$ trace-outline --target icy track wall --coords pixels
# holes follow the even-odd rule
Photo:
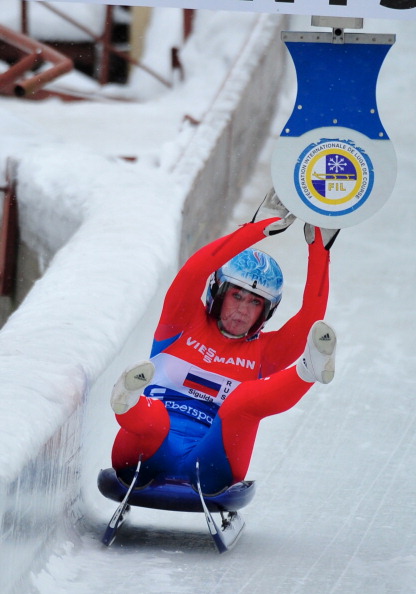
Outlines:
[[[24,592],[30,571],[41,567],[55,541],[75,532],[83,516],[80,489],[82,420],[88,393],[123,348],[168,274],[199,245],[222,232],[222,224],[246,182],[269,129],[284,70],[284,53],[279,34],[286,22],[281,17],[261,16],[256,22],[244,51],[232,65],[212,104],[199,124],[186,127],[171,146],[173,167],[167,173],[126,165],[120,181],[120,165],[95,156],[85,155],[85,169],[71,170],[71,155],[58,153],[47,162],[41,148],[20,160],[18,175],[18,194],[22,239],[36,248],[44,239],[33,237],[25,224],[29,215],[31,195],[37,194],[38,207],[39,229],[53,235],[60,228],[60,236],[49,241],[51,261],[47,269],[0,332],[0,519],[1,523],[0,572],[0,590],[3,594]],[[57,198],[67,183],[62,177],[62,161],[69,180],[76,174],[75,208],[67,211]],[[137,187],[141,187],[140,200],[149,207],[142,216],[140,233],[137,232]],[[91,180],[89,171],[104,164],[102,179]],[[64,231],[53,220],[54,212],[68,221]],[[49,205],[42,211],[42,201],[45,197]],[[135,255],[146,253],[146,263]],[[161,203],[154,205],[155,196],[160,196]],[[141,284],[132,282],[132,278],[141,278]],[[182,234],[177,235],[182,221]]]

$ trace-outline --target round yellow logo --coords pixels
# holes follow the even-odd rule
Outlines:
[[[371,161],[366,153],[350,141],[322,139],[317,143],[311,144],[303,151],[298,160],[294,172],[294,181],[296,189],[301,199],[308,207],[317,212],[334,216],[341,216],[358,208],[364,203],[370,194],[374,181],[374,173]]]

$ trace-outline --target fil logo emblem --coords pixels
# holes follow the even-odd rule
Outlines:
[[[351,140],[329,139],[322,139],[317,143],[312,143],[303,151],[298,160],[294,172],[294,182],[298,195],[310,209],[321,214],[333,216],[342,216],[361,207],[370,195],[374,182],[374,169],[370,158],[364,150],[358,147]]]

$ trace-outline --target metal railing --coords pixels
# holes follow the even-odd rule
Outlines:
[[[98,79],[101,85],[109,82],[109,67],[111,54],[115,55],[130,64],[142,69],[155,78],[165,86],[170,88],[172,83],[153,70],[131,56],[126,52],[120,50],[111,43],[111,31],[113,26],[114,16],[114,6],[110,5],[106,6],[105,24],[103,32],[99,36],[90,29],[55,6],[47,2],[40,2],[39,5],[52,12],[85,33],[92,41],[101,46],[101,58],[98,64]],[[28,4],[25,0],[21,0],[21,24],[23,33],[27,33],[29,27]]]
[[[16,189],[16,162],[9,158],[6,167],[6,183],[4,187],[0,187],[0,191],[4,192],[3,205],[3,212],[0,233],[0,296],[11,296],[15,286],[15,280],[17,259],[18,231],[18,219]]]
[[[9,45],[17,49],[22,53],[26,55],[9,68],[6,72],[0,75],[0,92],[12,87],[16,96],[24,96],[35,93],[39,89],[49,82],[73,69],[73,62],[67,57],[48,46],[42,43],[32,39],[23,34],[12,30],[0,25],[0,40]],[[45,62],[50,62],[52,66],[40,73],[37,73],[26,79],[21,78],[25,72],[29,71]]]
[[[18,50],[23,56],[4,73],[0,75],[0,92],[14,94],[21,97],[30,96],[34,98],[37,92],[41,90],[43,86],[74,68],[73,61],[62,53],[54,49],[50,45],[33,39],[29,34],[29,9],[27,0],[20,0],[21,6],[20,23],[21,29],[20,33],[0,25],[0,40]],[[108,84],[110,77],[110,65],[111,55],[116,56],[129,64],[142,69],[168,88],[172,87],[172,82],[130,55],[128,52],[120,50],[111,42],[111,38],[114,21],[114,6],[110,5],[105,7],[105,23],[102,33],[98,35],[89,28],[61,10],[47,2],[42,2],[37,5],[42,6],[85,33],[99,48],[96,70],[98,74],[97,79],[101,85]],[[195,9],[183,9],[183,42],[187,39],[192,32]],[[172,70],[179,69],[183,79],[183,71],[178,48],[172,48],[171,57],[171,64]],[[25,73],[33,71],[46,62],[51,62],[51,67],[38,74],[24,78]],[[66,99],[77,98],[64,93],[55,92],[54,94],[61,95]],[[36,97],[43,97],[39,92]]]

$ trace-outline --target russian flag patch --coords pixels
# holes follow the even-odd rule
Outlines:
[[[218,394],[221,389],[222,384],[214,381],[209,377],[204,375],[199,369],[197,374],[191,370],[187,375],[183,383],[184,386],[190,388],[200,391],[215,398]],[[212,373],[208,375],[212,377]]]

